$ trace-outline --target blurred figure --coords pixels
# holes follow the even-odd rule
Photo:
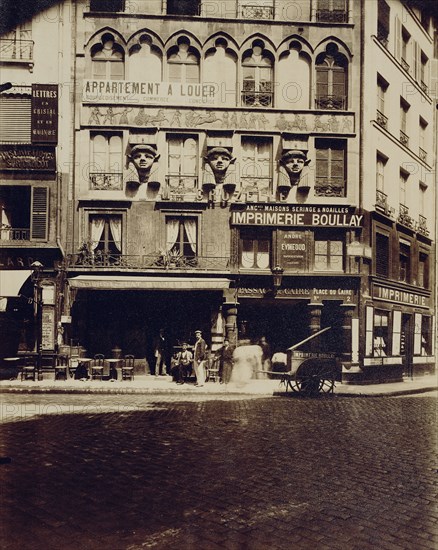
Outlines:
[[[228,384],[231,378],[233,366],[233,354],[235,346],[230,345],[229,341],[225,338],[223,345],[216,353],[216,355],[219,359],[219,371],[220,383]]]

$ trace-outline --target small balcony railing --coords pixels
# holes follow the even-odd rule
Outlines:
[[[377,190],[376,191],[376,208],[377,208],[385,213],[389,212],[389,207],[387,197],[387,193],[386,195],[383,191]]]
[[[241,12],[242,17],[248,19],[263,19],[270,20],[274,19],[274,6],[269,6],[253,5],[247,4],[249,5],[242,5]]]
[[[419,147],[419,156],[422,161],[427,162],[427,150],[426,152],[423,148]]]
[[[377,40],[386,48],[387,48],[389,41],[388,36],[389,38],[389,32],[387,28],[380,24],[378,24],[377,33]]]
[[[428,86],[422,79],[420,82],[420,86],[423,92],[427,94],[428,94]]]
[[[4,227],[0,227],[0,241],[30,241],[30,229],[26,228],[14,228],[6,226],[2,226]]]
[[[419,219],[417,223],[417,227],[416,228],[417,232],[425,236],[429,236],[429,231],[427,227],[427,219],[424,215],[419,215]]]
[[[270,195],[272,187],[272,178],[267,176],[241,176],[241,190],[244,195],[244,199],[249,202],[262,202],[267,200]]]
[[[34,41],[30,40],[0,39],[0,61],[31,61],[33,58],[33,53]]]
[[[336,110],[342,110],[346,109],[346,96],[325,95],[327,96],[320,96],[315,99],[315,108],[319,109]]]
[[[321,10],[316,10],[316,21],[320,22],[339,23],[344,23],[348,22],[348,10],[329,10],[323,9]]]
[[[414,224],[413,218],[409,215],[409,209],[406,205],[400,204],[399,207],[399,214],[397,220],[397,222],[409,228],[413,228]]]
[[[409,137],[406,133],[401,130],[400,131],[400,141],[404,146],[409,147]]]
[[[410,68],[410,66],[406,61],[405,59],[401,58],[401,64],[403,69],[407,72],[409,72]]]
[[[378,110],[376,112],[376,121],[382,128],[387,129],[388,117],[386,117],[383,113]]]
[[[102,268],[118,270],[122,269],[131,270],[146,270],[159,271],[175,269],[189,271],[193,270],[198,271],[224,271],[230,269],[230,260],[229,256],[225,257],[190,255],[191,256],[162,253],[158,252],[153,254],[141,255],[116,254],[101,252],[90,252],[84,251],[73,254],[68,254],[66,258],[66,265],[67,269],[77,269],[98,270]]]
[[[273,101],[273,93],[270,91],[248,91],[242,90],[241,95],[242,104],[246,106],[261,107],[267,107],[272,105]]]
[[[339,197],[344,197],[345,195],[346,182],[342,180],[336,179],[329,180],[327,179],[323,179],[319,180],[317,177],[315,184],[315,188],[314,190],[316,196]]]
[[[168,174],[165,178],[167,189],[167,198],[172,200],[181,201],[190,197],[194,197],[198,191],[198,177],[191,174],[183,175],[185,174]]]
[[[94,190],[120,190],[123,188],[123,184],[122,173],[113,173],[97,172],[89,173],[90,188]]]

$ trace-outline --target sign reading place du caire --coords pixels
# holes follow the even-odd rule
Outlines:
[[[162,105],[168,103],[172,105],[176,103],[184,105],[207,105],[215,103],[216,87],[214,84],[193,83],[159,82],[118,81],[110,80],[85,80],[83,88],[83,101],[96,103],[137,104],[147,105],[154,104]]]
[[[361,227],[363,222],[363,215],[357,215],[355,207],[341,206],[295,205],[283,205],[255,204],[253,205],[247,205],[244,210],[237,210],[233,212],[231,221],[232,225],[276,226],[280,227]]]

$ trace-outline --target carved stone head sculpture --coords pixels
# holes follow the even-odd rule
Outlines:
[[[206,156],[204,157],[207,164],[211,169],[214,175],[216,185],[217,184],[224,183],[227,173],[229,166],[234,163],[236,159],[232,155],[230,151],[224,147],[214,147],[209,150]]]
[[[133,164],[138,176],[138,184],[148,183],[153,163],[159,159],[160,155],[157,153],[155,148],[146,144],[138,144],[133,147],[128,157],[131,164]]]
[[[307,152],[302,150],[294,150],[287,150],[282,156],[280,162],[285,169],[289,176],[291,178],[291,183],[295,183],[292,180],[298,180],[305,166],[309,164],[310,160],[307,159]]]

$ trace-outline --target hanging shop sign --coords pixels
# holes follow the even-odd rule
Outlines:
[[[430,308],[430,297],[413,292],[374,283],[372,287],[372,295],[374,299],[406,305],[422,308]]]
[[[54,172],[56,169],[56,161],[55,148],[48,146],[38,146],[15,144],[9,145],[0,145],[0,170],[9,170],[22,171],[20,170],[43,172]]]
[[[308,299],[314,302],[320,302],[324,300],[341,300],[347,303],[353,303],[354,297],[354,289],[330,288],[281,288],[275,291],[275,298],[288,299]],[[242,287],[237,290],[238,298],[262,298],[266,296],[272,295],[272,288],[262,287]]]
[[[99,80],[85,80],[83,88],[83,102],[104,103],[142,104],[147,105],[153,104],[164,105],[167,103],[170,105],[178,104],[185,105],[211,105],[215,103],[216,90],[216,86],[212,84],[195,83],[191,84],[171,82],[151,82]]]
[[[52,84],[32,84],[32,91],[31,108],[32,112],[31,119],[31,139],[32,143],[46,143],[57,144],[58,140],[58,85]]]
[[[357,215],[355,207],[333,206],[314,206],[267,204],[254,204],[245,206],[244,210],[240,209],[232,212],[231,225],[238,225],[292,227],[361,227],[363,223],[363,215]]]

